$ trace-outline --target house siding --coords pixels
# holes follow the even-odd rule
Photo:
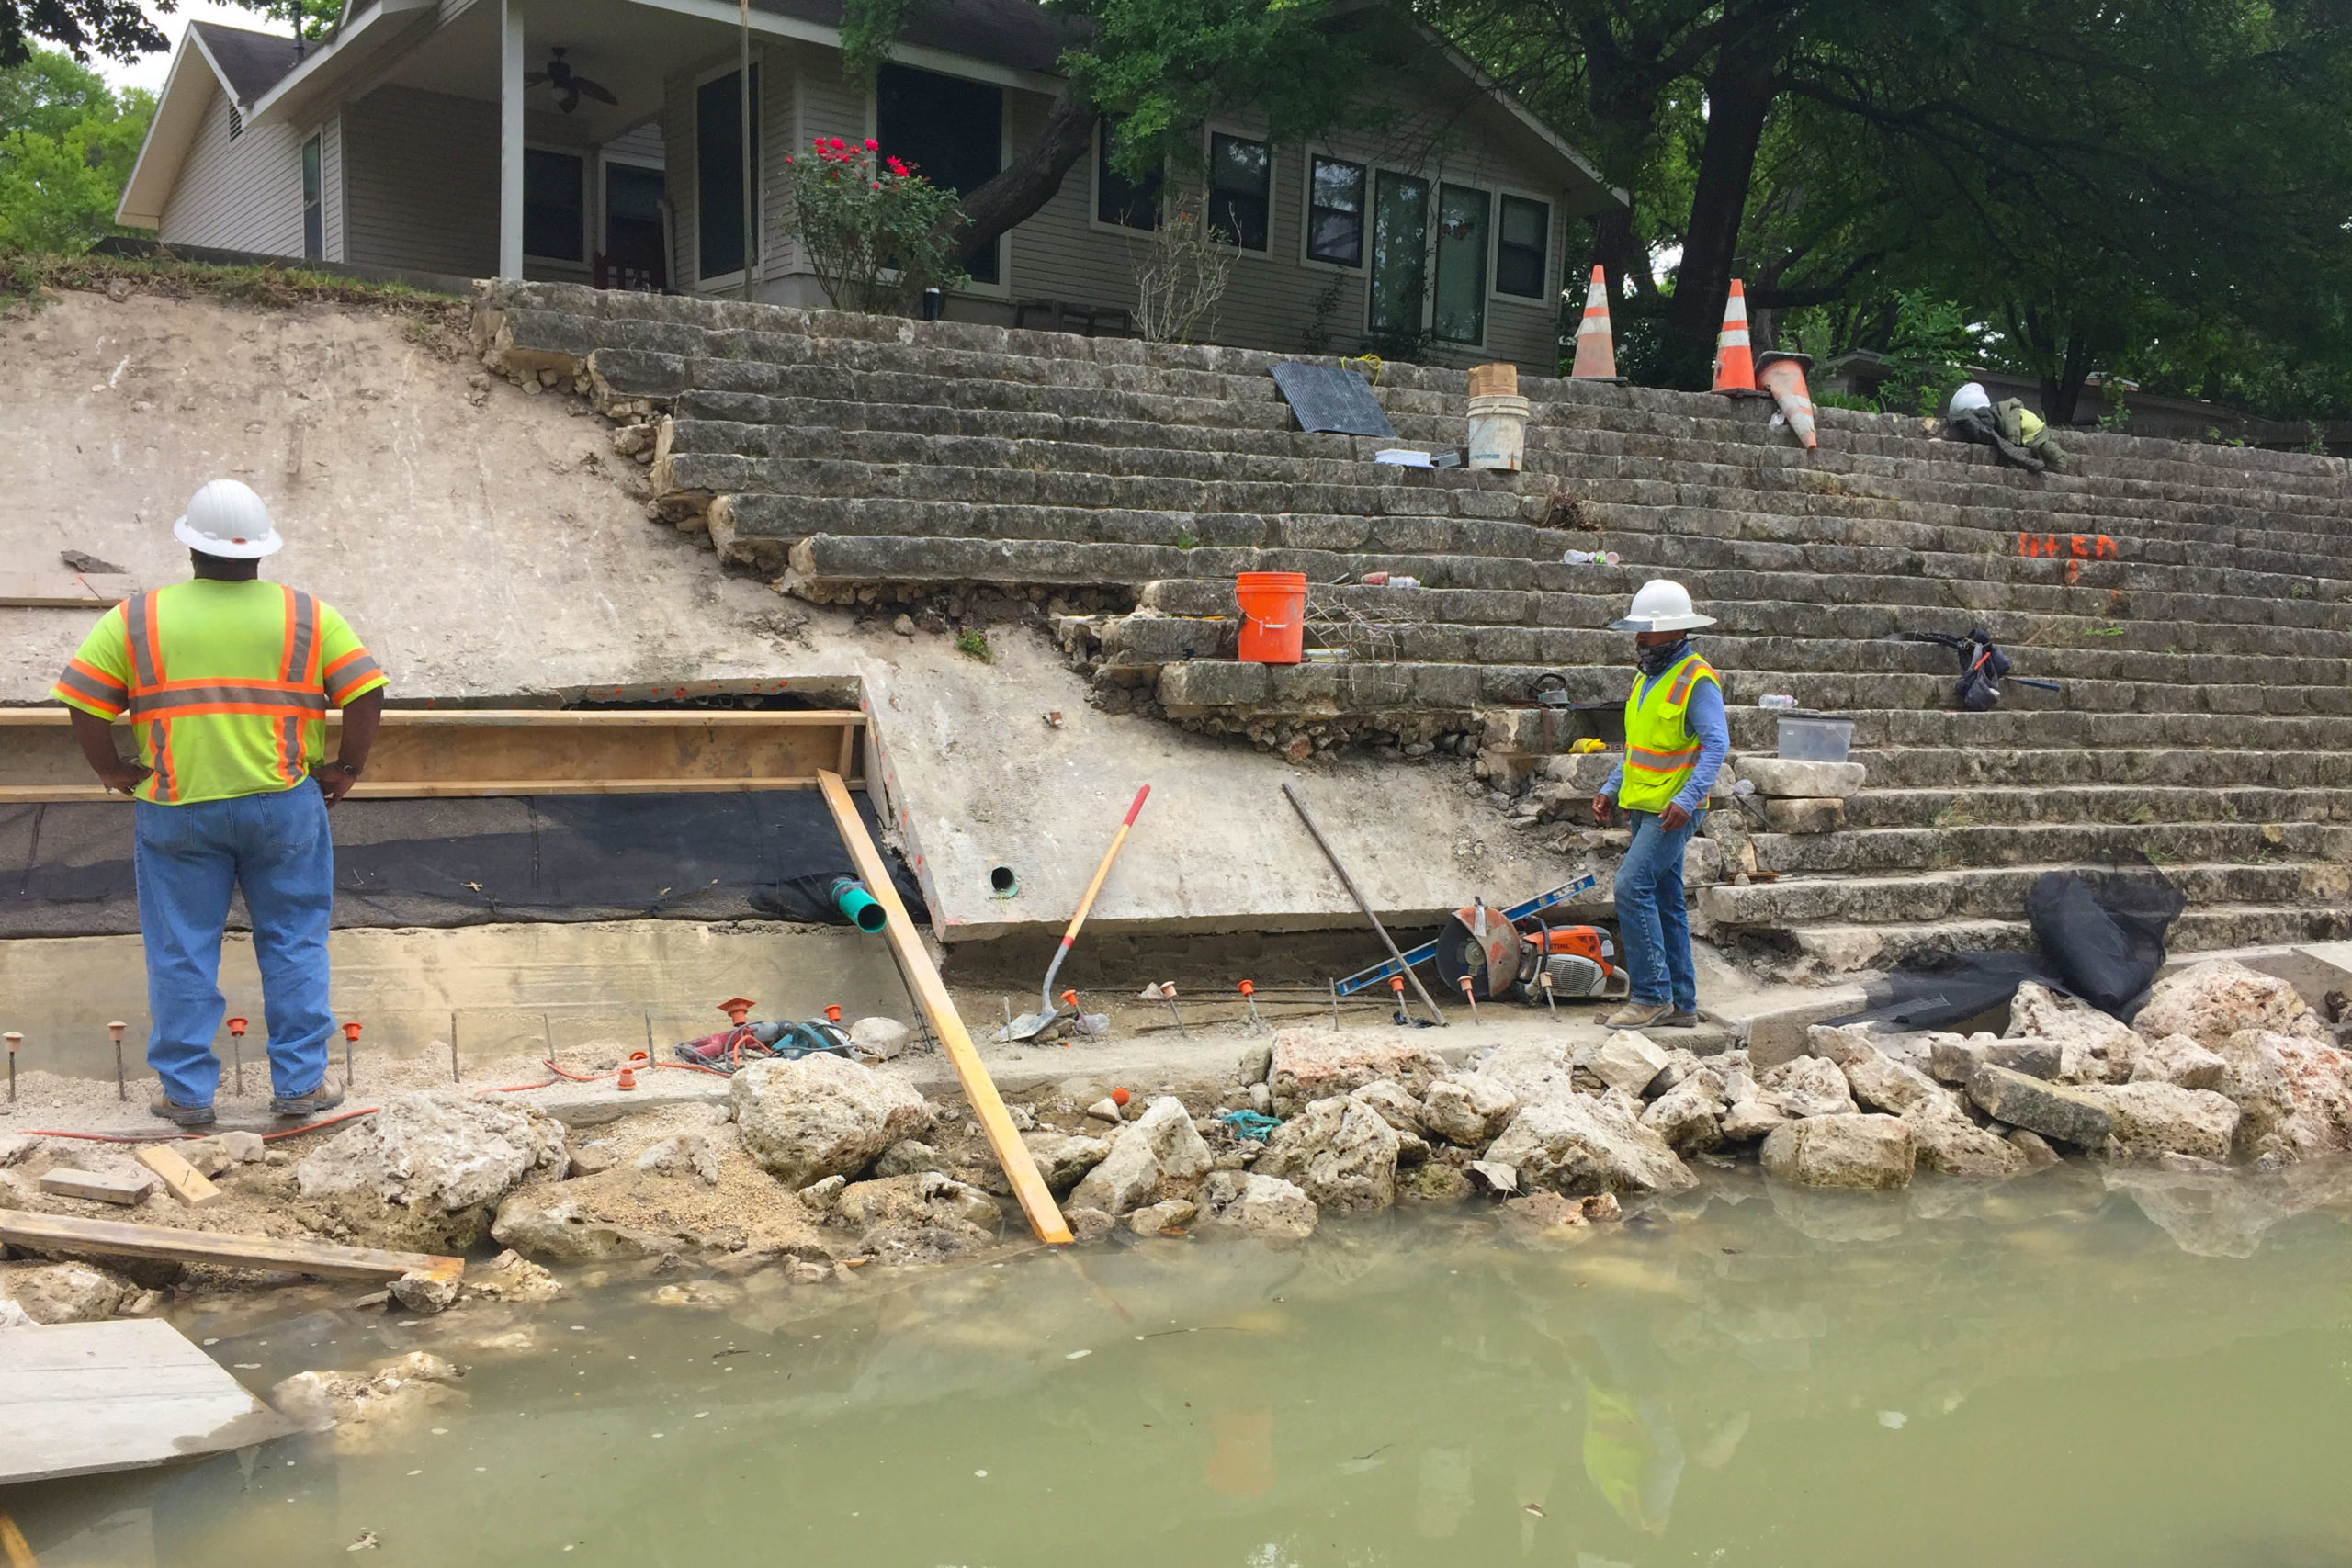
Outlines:
[[[345,245],[353,263],[478,276],[494,276],[498,260],[500,128],[496,103],[386,85],[345,107]]]
[[[299,257],[303,254],[301,145],[310,131],[276,124],[249,128],[232,139],[230,134],[232,101],[224,91],[214,92],[158,226],[158,238],[166,243]]]
[[[1217,343],[1289,352],[1351,353],[1362,347],[1366,325],[1369,265],[1341,269],[1303,259],[1308,158],[1319,154],[1487,191],[1535,197],[1551,206],[1544,298],[1525,301],[1492,293],[1492,233],[1487,265],[1486,340],[1482,345],[1430,344],[1430,362],[1453,367],[1506,359],[1539,374],[1556,374],[1559,316],[1556,304],[1566,230],[1561,192],[1545,186],[1541,170],[1449,137],[1440,116],[1402,112],[1392,130],[1378,135],[1340,133],[1309,144],[1276,148],[1272,169],[1268,250],[1234,254],[1228,282],[1205,338]],[[1135,268],[1148,243],[1144,234],[1093,224],[1094,178],[1091,152],[1044,209],[1013,232],[1011,282],[1015,299],[1051,298],[1076,305],[1136,308]],[[1015,110],[1015,142],[1034,141],[1049,107],[1047,99],[1021,93]],[[1198,212],[1201,186],[1196,175],[1176,181],[1174,202]],[[1231,135],[1257,136],[1263,123],[1235,118],[1214,127]]]
[[[783,162],[801,143],[797,49],[762,45],[754,49],[753,60],[760,85],[758,139],[761,214],[758,297],[773,300],[779,277],[801,270],[803,265],[791,237],[790,168]],[[686,293],[738,295],[740,279],[715,286],[700,277],[699,175],[695,137],[697,88],[713,75],[733,70],[738,57],[731,52],[708,58],[692,71],[675,74],[665,80],[663,107],[655,123],[661,141],[654,156],[664,167],[666,194],[672,207],[672,286]]]
[[[345,212],[345,178],[343,164],[342,117],[338,114],[327,118],[320,125],[324,259],[335,262],[347,262]]]

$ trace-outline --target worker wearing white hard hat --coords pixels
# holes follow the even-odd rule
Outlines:
[[[1652,580],[1637,590],[1626,616],[1610,624],[1610,629],[1634,632],[1638,670],[1625,708],[1626,754],[1591,802],[1595,820],[1606,826],[1612,807],[1624,808],[1633,825],[1633,837],[1616,876],[1614,893],[1630,990],[1627,1004],[1604,1021],[1616,1028],[1690,1028],[1698,1022],[1695,974],[1683,888],[1683,852],[1703,819],[1703,805],[1729,748],[1720,677],[1690,646],[1689,632],[1714,624],[1714,618],[1697,612],[1685,587],[1668,580]]]
[[[202,486],[172,530],[191,553],[192,581],[135,593],[99,620],[51,691],[73,710],[74,731],[91,767],[107,789],[133,796],[135,877],[153,1024],[147,1055],[162,1084],[152,1111],[183,1127],[212,1123],[220,1065],[211,1049],[226,1007],[218,985],[219,958],[232,891],[243,892],[262,980],[276,1113],[306,1120],[341,1101],[343,1088],[326,1075],[335,1022],[328,1003],[334,849],[325,814],[364,771],[381,708],[386,677],[340,614],[309,593],[258,580],[259,561],[283,546],[263,499],[240,481],[221,479]],[[326,761],[323,735],[330,707],[343,709],[338,759]],[[127,718],[139,746],[136,761],[119,756],[112,725]]]

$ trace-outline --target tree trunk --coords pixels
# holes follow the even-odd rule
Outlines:
[[[956,212],[942,225],[953,231],[964,254],[980,249],[1039,211],[1057,192],[1066,175],[1090,152],[1098,112],[1092,104],[1068,88],[1056,102],[1036,139],[994,176],[961,198]]]
[[[1777,92],[1779,27],[1775,20],[1724,42],[1707,84],[1708,127],[1693,189],[1692,207],[1668,321],[1673,379],[1682,385],[1704,388],[1722,318],[1761,133]]]
[[[2041,381],[2041,416],[2053,427],[2064,428],[2074,424],[2080,398],[2094,360],[2094,349],[2083,334],[2077,332],[2068,333],[2055,377],[2044,376]]]

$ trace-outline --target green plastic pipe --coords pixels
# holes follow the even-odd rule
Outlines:
[[[888,917],[882,906],[857,880],[846,876],[834,879],[830,887],[831,896],[841,913],[865,933],[875,934],[884,931]]]

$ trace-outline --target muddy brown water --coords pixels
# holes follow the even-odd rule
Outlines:
[[[291,1372],[427,1348],[467,1365],[463,1398],[360,1453],[307,1437],[164,1472],[0,1493],[43,1565],[332,1562],[1030,1564],[1849,1564],[2116,1563],[2299,1568],[2352,1562],[2352,1304],[2343,1175],[2306,1172],[2287,1182],[2148,1178],[2124,1190],[2076,1167],[1982,1191],[1926,1182],[1909,1193],[1831,1199],[1718,1171],[1705,1193],[1648,1208],[1620,1227],[1535,1235],[1480,1208],[1330,1223],[1304,1248],[1166,1240],[792,1290],[774,1279],[607,1278],[540,1309],[470,1308],[424,1323],[307,1300],[193,1310],[181,1324],[257,1390]]]

